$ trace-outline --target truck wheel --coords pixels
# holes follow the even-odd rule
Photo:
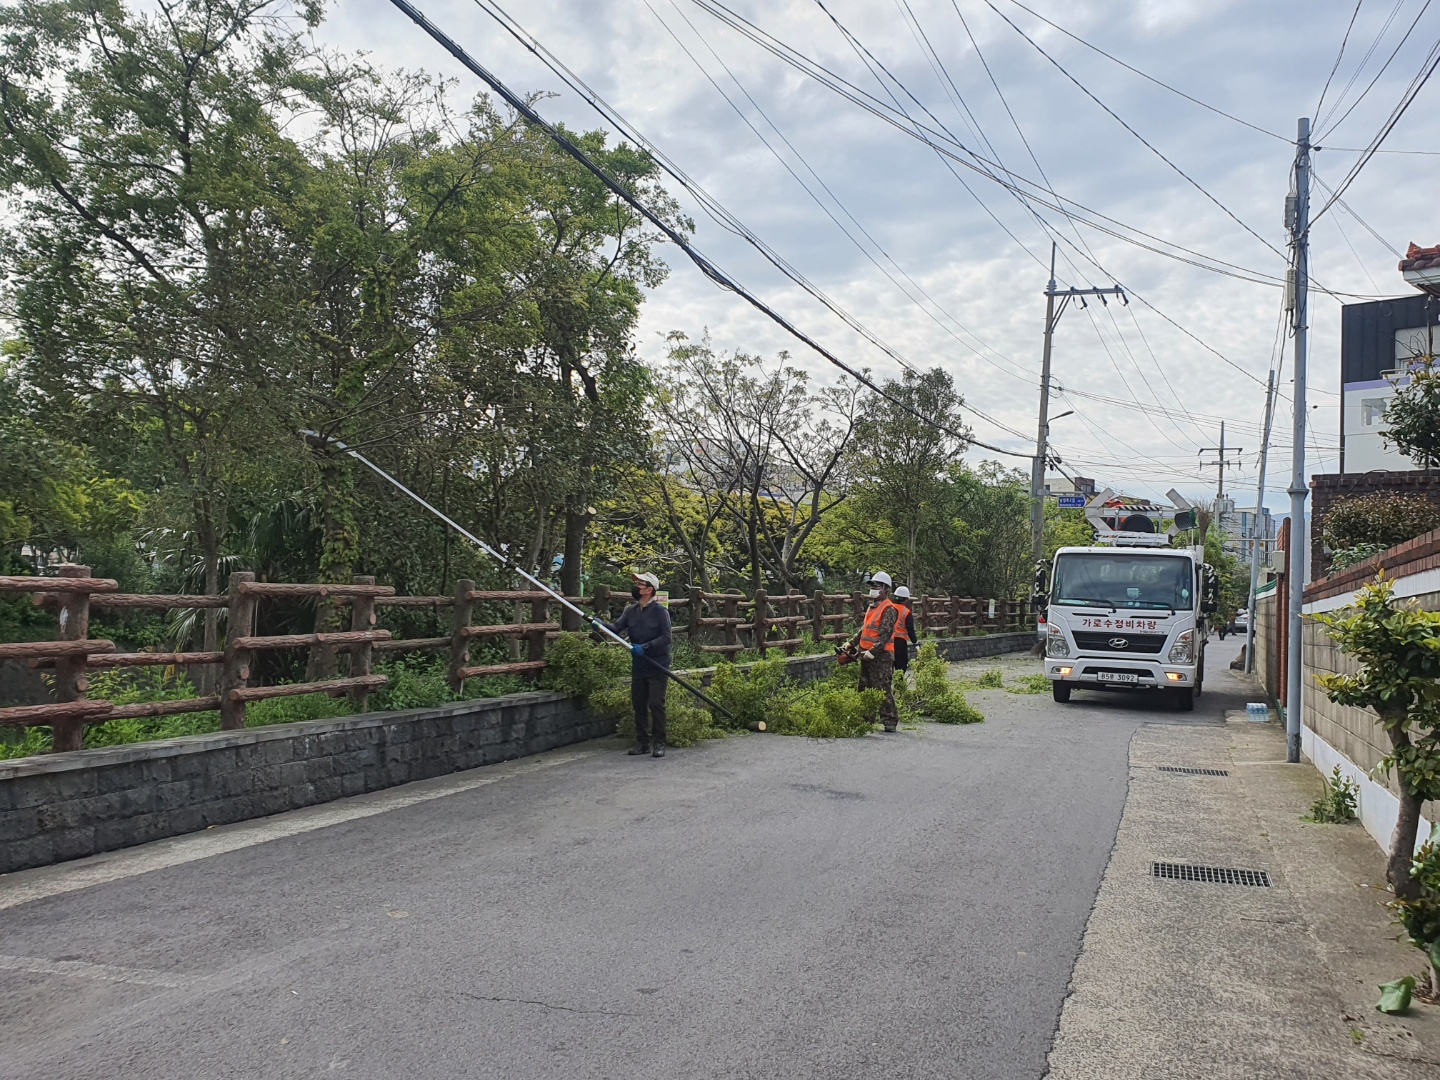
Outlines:
[[[1053,700],[1058,703],[1065,703],[1069,702],[1071,695],[1071,687],[1061,682],[1057,681],[1052,683],[1052,692]]]
[[[1174,701],[1176,709],[1183,712],[1193,712],[1195,704],[1195,694],[1192,688],[1188,687],[1174,691],[1175,696]]]

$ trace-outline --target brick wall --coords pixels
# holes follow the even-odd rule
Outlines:
[[[1378,492],[1394,492],[1407,495],[1420,494],[1440,506],[1440,473],[1417,471],[1374,471],[1365,473],[1318,474],[1311,477],[1311,507],[1313,526],[1311,540],[1311,580],[1321,580],[1329,569],[1329,561],[1321,537],[1326,512],[1338,501],[1350,497]]]

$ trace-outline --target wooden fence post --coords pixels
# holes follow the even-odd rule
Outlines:
[[[58,594],[59,610],[59,640],[68,641],[85,640],[88,636],[89,610],[89,592],[63,592]],[[88,685],[86,676],[87,654],[57,657],[55,664],[56,703],[83,701]],[[84,724],[82,717],[54,721],[52,728],[52,745],[54,751],[80,750],[83,746]],[[67,564],[58,567],[58,577],[89,578],[91,567]]]
[[[449,682],[452,692],[458,695],[463,693],[463,679],[460,675],[461,670],[470,665],[470,638],[465,632],[470,624],[472,604],[467,594],[475,589],[475,582],[470,579],[460,579],[455,584],[451,641]]]
[[[241,583],[255,581],[255,574],[250,572],[236,572],[229,575],[226,640],[220,690],[221,702],[221,729],[226,730],[239,730],[245,727],[245,701],[231,700],[231,692],[245,687],[250,676],[251,651],[235,649],[235,643],[240,637],[253,636],[256,610],[256,598],[240,590]]]
[[[351,597],[351,631],[368,631],[374,629],[377,621],[375,596],[358,596]],[[367,676],[371,674],[373,647],[371,643],[365,642],[351,647],[349,673],[350,677]],[[364,687],[356,687],[349,692],[351,705],[360,713],[366,709],[369,691]],[[376,584],[376,578],[371,575],[355,575],[352,579],[353,584],[372,586]]]
[[[868,603],[868,598],[865,593],[856,590],[852,595],[851,602],[854,630],[858,631],[863,624],[866,610]]]
[[[736,645],[740,643],[737,622],[739,615],[739,602],[742,595],[733,590],[728,590],[723,605],[723,616],[727,620],[724,626],[724,643],[728,645]],[[736,656],[736,652],[731,651],[724,654],[726,658],[733,661]]]
[[[540,661],[544,659],[547,638],[545,630],[535,630],[528,634],[528,653],[527,660],[532,661]],[[546,600],[535,600],[530,604],[530,621],[536,624],[548,622],[548,612],[550,601]],[[536,671],[532,677],[538,681],[540,672]]]
[[[824,645],[824,637],[828,630],[825,618],[827,611],[827,604],[826,595],[823,588],[816,590],[812,601],[812,617],[813,633],[817,646]]]
[[[758,589],[754,594],[753,635],[755,648],[761,659],[765,658],[767,646],[767,631],[768,595],[765,589]]]
[[[602,583],[594,586],[594,597],[593,602],[595,617],[608,624],[612,621],[610,609],[610,588]]]

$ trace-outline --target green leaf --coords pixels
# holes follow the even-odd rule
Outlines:
[[[1381,996],[1376,1005],[1376,1010],[1389,1014],[1401,1014],[1409,1009],[1416,984],[1415,976],[1405,976],[1391,982],[1380,985]]]

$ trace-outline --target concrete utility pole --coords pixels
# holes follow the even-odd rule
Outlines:
[[[1042,560],[1044,549],[1043,534],[1045,499],[1045,474],[1048,455],[1049,403],[1053,331],[1070,299],[1079,298],[1084,307],[1084,296],[1099,296],[1104,304],[1106,296],[1114,295],[1129,304],[1122,287],[1057,290],[1055,278],[1056,244],[1052,242],[1050,275],[1045,294],[1047,299],[1037,431],[1036,455],[1033,460],[1031,494],[1032,556],[1036,564]]]
[[[1224,468],[1238,466],[1239,462],[1227,460],[1227,452],[1238,454],[1242,452],[1244,448],[1240,447],[1227,447],[1225,440],[1225,422],[1221,421],[1220,442],[1219,447],[1201,448],[1197,453],[1202,456],[1207,453],[1214,452],[1218,453],[1218,460],[1214,462],[1200,462],[1200,468],[1218,466],[1217,506],[1216,510],[1218,522],[1220,509],[1218,503],[1223,500],[1225,495],[1224,484]]]
[[[1273,369],[1268,373],[1265,414],[1259,468],[1255,521],[1251,543],[1250,585],[1249,592],[1247,626],[1247,640],[1245,656],[1245,674],[1253,674],[1255,669],[1254,650],[1256,628],[1256,593],[1258,586],[1260,551],[1264,537],[1259,535],[1260,524],[1264,519],[1264,508],[1266,475],[1272,423],[1275,373]]]
[[[1307,546],[1305,507],[1308,491],[1305,480],[1305,439],[1307,411],[1306,372],[1308,316],[1308,249],[1310,161],[1310,118],[1300,118],[1298,122],[1297,152],[1295,164],[1295,207],[1292,228],[1294,251],[1294,368],[1292,474],[1289,489],[1290,500],[1289,603],[1289,648],[1287,678],[1287,761],[1294,764],[1300,762],[1303,682],[1302,676],[1303,630],[1302,616]]]

